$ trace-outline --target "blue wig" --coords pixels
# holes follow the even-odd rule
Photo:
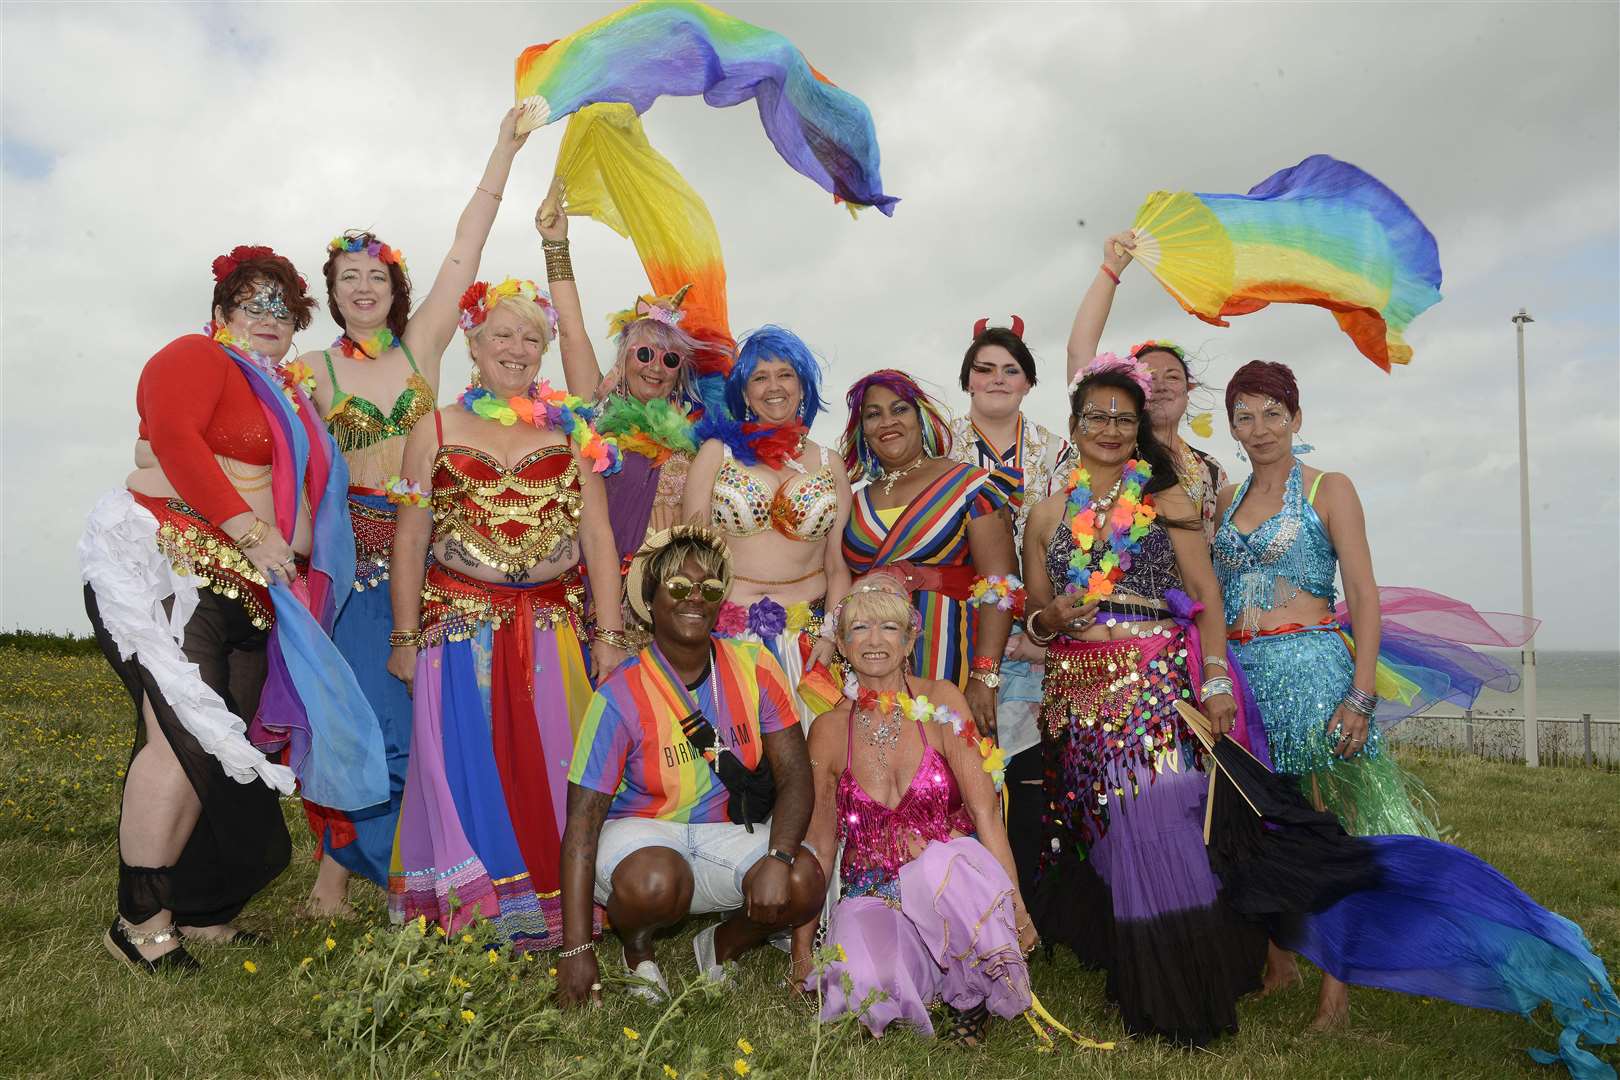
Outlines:
[[[815,417],[827,407],[820,396],[821,367],[809,348],[797,335],[779,326],[765,325],[747,334],[739,346],[733,366],[725,384],[725,401],[731,415],[739,421],[746,419],[747,409],[745,391],[748,380],[761,361],[782,360],[790,364],[799,380],[801,391],[799,418],[806,426],[813,424]]]

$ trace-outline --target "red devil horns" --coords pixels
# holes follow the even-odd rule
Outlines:
[[[1020,316],[1011,314],[1011,332],[1022,341],[1024,334],[1024,322]],[[981,318],[974,324],[973,335],[975,339],[984,334],[988,328],[988,318]]]

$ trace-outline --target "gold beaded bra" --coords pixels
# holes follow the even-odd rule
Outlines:
[[[478,561],[505,574],[523,573],[551,555],[560,542],[577,534],[582,502],[578,464],[568,446],[549,446],[531,452],[510,469],[478,448],[448,443],[438,449],[433,472],[433,543],[451,537]]]

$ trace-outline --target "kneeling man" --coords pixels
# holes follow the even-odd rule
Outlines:
[[[699,526],[677,526],[650,539],[632,560],[624,592],[637,616],[652,625],[652,643],[601,683],[578,732],[571,764],[561,870],[563,943],[557,962],[558,996],[565,1005],[596,997],[600,989],[598,964],[592,943],[592,900],[603,904],[623,943],[625,965],[643,980],[642,995],[654,1000],[668,987],[654,958],[653,934],[695,913],[729,912],[727,919],[700,932],[694,941],[699,973],[723,980],[723,964],[781,931],[801,924],[819,912],[827,888],[818,861],[802,844],[814,799],[806,745],[783,669],[762,644],[711,636],[732,578],[729,553],[719,536]]]

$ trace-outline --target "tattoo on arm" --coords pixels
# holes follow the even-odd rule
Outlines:
[[[600,833],[613,797],[570,782],[568,788],[566,825],[562,841],[560,873],[565,942],[569,936],[575,938],[574,945],[591,940],[591,905],[594,897],[595,865]]]

